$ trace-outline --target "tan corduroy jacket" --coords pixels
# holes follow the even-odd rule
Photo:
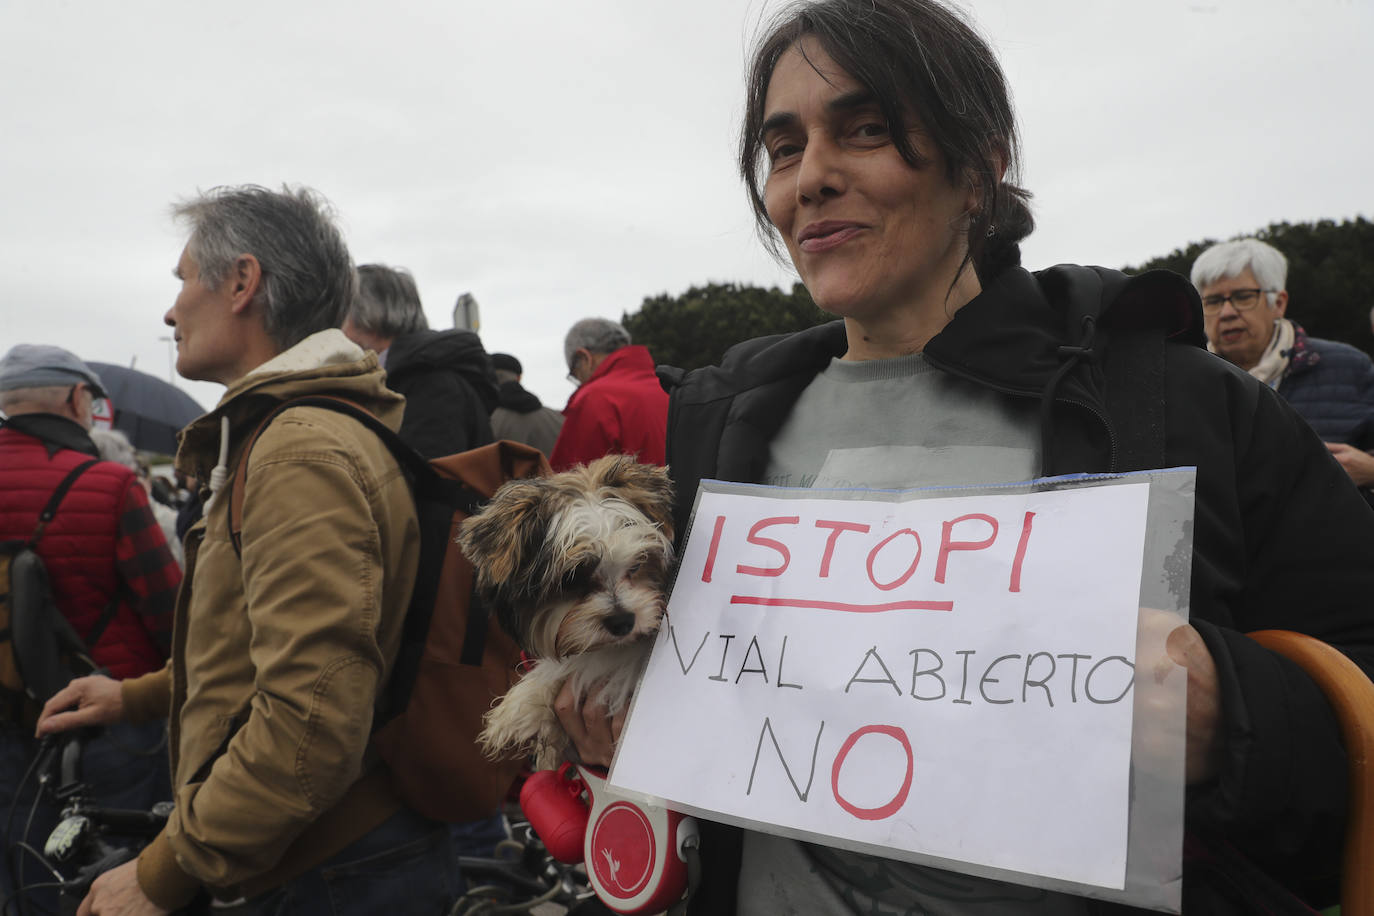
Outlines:
[[[186,904],[203,885],[218,897],[253,896],[319,863],[386,819],[399,806],[385,769],[367,752],[375,704],[395,658],[418,559],[419,533],[407,482],[383,442],[352,418],[320,408],[300,407],[283,412],[264,431],[251,452],[245,492],[240,559],[229,540],[227,484],[187,538],[186,574],[177,606],[172,657],[165,670],[123,683],[125,713],[133,720],[168,715],[176,808],[165,829],[140,856],[139,884],[153,902],[170,909]],[[337,330],[313,335],[229,387],[217,408],[184,430],[176,466],[206,481],[219,453],[221,417],[230,418],[229,478],[245,441],[275,404],[307,394],[334,394],[359,402],[395,429],[400,423],[404,400],[387,389],[375,357],[350,344]]]

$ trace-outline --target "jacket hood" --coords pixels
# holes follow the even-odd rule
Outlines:
[[[931,361],[945,368],[972,365],[996,367],[997,377],[985,379],[998,388],[1038,394],[1063,364],[1065,345],[1091,348],[1097,341],[1097,331],[1162,329],[1166,337],[1200,347],[1205,346],[1199,294],[1185,278],[1161,269],[1134,276],[1105,268],[1061,265],[1034,273],[1018,268],[1007,268],[960,310],[924,350]],[[666,386],[685,385],[676,395],[690,402],[704,402],[801,373],[808,379],[832,358],[842,356],[848,346],[843,321],[835,321],[802,331],[751,340],[728,349],[720,366],[686,372],[663,366],[658,371]],[[1006,353],[1017,353],[1017,360],[1007,360]],[[1084,332],[1084,319],[1092,326]]]
[[[405,399],[388,388],[376,356],[352,343],[337,328],[316,333],[231,384],[213,410],[192,422],[178,434],[179,445],[175,463],[177,469],[207,481],[220,449],[222,417],[229,420],[229,441],[235,453],[265,415],[278,402],[309,395],[333,395],[347,398],[366,408],[394,430],[400,427]]]
[[[499,407],[508,409],[521,414],[534,412],[542,407],[542,402],[535,394],[527,390],[517,381],[510,381],[499,384]]]
[[[387,372],[392,378],[403,377],[410,371],[442,369],[457,373],[474,389],[489,413],[499,404],[499,395],[490,360],[478,335],[470,331],[456,329],[443,331],[427,329],[400,336],[394,340],[387,352]]]

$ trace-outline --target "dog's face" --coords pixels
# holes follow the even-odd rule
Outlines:
[[[503,628],[523,649],[539,658],[563,658],[613,643],[640,639],[656,630],[664,609],[664,593],[671,556],[672,487],[666,469],[640,464],[628,456],[609,456],[582,467],[548,477],[507,482],[480,513],[463,523],[458,542],[476,570],[478,592],[494,610]]]

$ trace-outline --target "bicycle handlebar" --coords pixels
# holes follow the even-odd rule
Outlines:
[[[60,811],[58,824],[46,839],[40,852],[24,840],[13,842],[10,837],[14,805],[5,823],[6,847],[26,851],[44,864],[56,881],[35,886],[19,880],[21,872],[15,872],[16,886],[11,898],[4,901],[0,916],[5,916],[15,904],[21,914],[33,911],[26,904],[27,894],[41,887],[57,888],[59,910],[73,912],[99,874],[135,858],[138,850],[115,845],[106,838],[152,838],[162,829],[171,811],[172,803],[164,802],[149,810],[110,808],[90,803],[90,788],[81,778],[81,757],[87,730],[83,729],[43,738],[28,773],[15,791],[16,803],[30,775],[36,776],[35,807],[43,796]]]

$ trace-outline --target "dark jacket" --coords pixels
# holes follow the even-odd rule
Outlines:
[[[1181,466],[1198,467],[1190,614],[1217,663],[1226,751],[1218,781],[1189,791],[1188,830],[1225,838],[1277,877],[1318,897],[1329,894],[1339,865],[1346,805],[1346,760],[1334,716],[1315,683],[1295,665],[1242,635],[1248,631],[1270,627],[1299,630],[1337,645],[1368,671],[1374,671],[1374,622],[1366,604],[1374,589],[1374,515],[1304,421],[1273,391],[1202,348],[1200,304],[1186,280],[1160,271],[1133,278],[1101,268],[1063,266],[1033,274],[1014,267],[995,277],[925,348],[926,360],[945,371],[1042,406],[1043,475]],[[769,460],[769,445],[803,388],[846,344],[842,322],[750,342],[731,348],[720,367],[687,372],[661,371],[671,390],[667,457],[678,488],[677,531],[684,531],[700,478],[758,482]],[[738,867],[738,836],[708,824],[705,881],[695,912],[731,913]],[[1137,383],[1106,390],[1102,361],[1114,359],[1112,342],[1135,334],[1156,342],[1160,358],[1121,376]],[[1123,455],[1148,453],[1153,442],[1156,455],[1134,467]]]
[[[523,443],[537,448],[547,456],[552,453],[564,421],[563,413],[543,406],[539,398],[516,381],[507,381],[499,385],[499,405],[492,413],[490,420],[494,437]]]
[[[1295,323],[1295,340],[1288,369],[1279,383],[1278,391],[1313,427],[1324,441],[1345,443],[1366,450],[1374,449],[1374,364],[1368,355],[1352,346],[1340,342],[1310,337]]]
[[[478,336],[466,330],[422,330],[395,338],[386,353],[387,386],[406,397],[405,415],[399,432],[400,437],[427,458],[434,458],[470,449],[493,441],[488,415],[497,405],[497,390],[489,359]]]

